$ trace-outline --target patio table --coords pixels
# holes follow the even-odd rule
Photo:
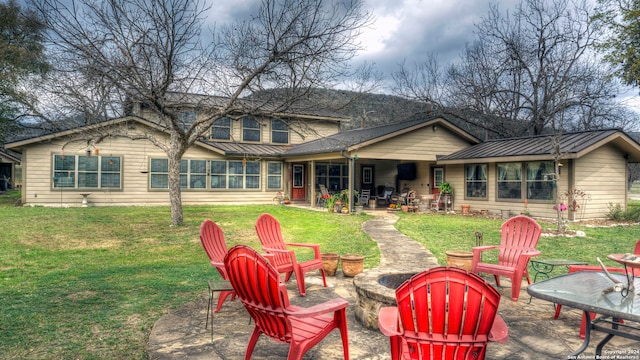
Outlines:
[[[548,280],[549,274],[553,271],[556,266],[563,266],[567,267],[571,265],[587,265],[587,262],[568,259],[542,259],[534,258],[529,261],[535,273],[533,282],[536,283],[538,275],[544,275]]]
[[[575,358],[585,350],[589,345],[592,329],[608,334],[596,347],[596,358],[601,355],[603,347],[615,336],[619,336],[633,340],[640,341],[640,328],[626,321],[640,322],[640,297],[631,291],[625,297],[619,292],[602,293],[605,289],[610,288],[613,283],[603,272],[582,271],[562,275],[529,285],[526,291],[533,297],[582,310],[586,319],[591,319],[589,312],[599,314],[596,318],[591,320],[586,329],[584,343],[567,358]],[[626,283],[627,279],[625,275],[617,274],[612,276],[621,282]],[[640,288],[640,279],[634,279],[636,289]],[[626,320],[622,324],[620,320]]]

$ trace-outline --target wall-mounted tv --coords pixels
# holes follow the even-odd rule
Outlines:
[[[412,162],[413,163],[402,163],[397,165],[398,180],[415,180],[417,175],[416,166],[416,164]]]

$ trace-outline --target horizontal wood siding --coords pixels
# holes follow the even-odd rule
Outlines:
[[[358,149],[356,152],[360,158],[367,158],[397,160],[426,161],[436,161],[436,155],[444,155],[449,154],[469,146],[469,144],[451,132],[441,127],[434,131],[430,125],[405,134]]]
[[[98,144],[99,156],[121,156],[123,173],[121,190],[97,189],[52,189],[52,166],[53,154],[60,154],[64,142],[56,142],[32,145],[26,148],[25,155],[30,161],[25,162],[25,179],[23,189],[24,203],[28,205],[67,206],[80,206],[82,201],[81,193],[91,193],[88,198],[90,204],[95,206],[116,205],[169,205],[169,190],[149,189],[149,174],[141,171],[148,171],[149,158],[167,158],[164,153],[146,141],[133,141],[122,138],[112,138]],[[183,189],[182,198],[184,204],[243,203],[270,203],[278,191],[266,191],[266,161],[262,161],[262,182],[260,190],[195,190]],[[187,151],[183,159],[196,159],[209,160],[223,157],[202,148],[194,147]],[[64,154],[71,155],[86,155],[86,145],[71,144],[65,147]]]
[[[580,189],[586,192],[590,195],[591,199],[586,205],[584,211],[584,219],[605,217],[609,210],[608,204],[620,204],[624,210],[626,206],[626,162],[621,152],[612,146],[608,145],[599,148],[579,159],[575,163],[575,180],[576,188]]]
[[[510,215],[517,215],[525,211],[525,206],[524,199],[511,201],[497,201],[497,184],[496,163],[487,163],[487,199],[479,199],[465,198],[465,180],[464,165],[449,165],[445,167],[445,180],[450,182],[454,190],[454,202],[456,211],[461,211],[461,204],[469,204],[471,211],[487,210],[490,214],[501,215],[503,210],[508,210]],[[554,203],[542,201],[529,201],[526,209],[531,215],[536,217],[555,218],[557,213],[553,209]],[[563,176],[559,182],[559,187],[562,191],[567,188],[568,180],[568,176]]]

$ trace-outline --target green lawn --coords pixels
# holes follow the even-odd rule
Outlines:
[[[280,220],[286,240],[321,244],[322,251],[342,254],[356,252],[366,255],[366,267],[377,266],[379,254],[375,243],[362,233],[361,226],[367,216],[344,216],[281,206],[185,206],[185,227],[169,227],[169,207],[102,207],[74,208],[14,207],[9,195],[3,195],[0,216],[2,227],[0,238],[0,359],[146,359],[145,348],[151,328],[158,318],[172,309],[206,295],[206,280],[215,275],[199,242],[198,232],[201,220],[211,218],[222,226],[229,246],[240,243],[260,248],[253,224],[260,213],[269,212]]]
[[[13,207],[19,193],[10,192],[0,197],[0,217],[2,224],[0,242],[0,359],[146,359],[145,347],[153,323],[165,313],[206,295],[206,280],[216,275],[199,243],[198,232],[202,219],[211,218],[223,228],[229,246],[240,243],[260,248],[253,224],[260,213],[270,212],[282,223],[285,240],[318,244],[324,252],[365,254],[365,268],[375,267],[379,262],[379,254],[375,243],[362,233],[360,225],[370,217],[340,215],[282,206],[184,206],[185,227],[169,227],[170,213],[168,207],[104,207],[70,208]],[[398,228],[409,236],[419,240],[439,258],[441,264],[446,263],[444,252],[451,249],[470,250],[475,244],[475,231],[483,232],[485,244],[498,243],[501,221],[449,215],[400,213]],[[587,238],[542,238],[539,247],[545,257],[567,257],[595,263],[595,255],[606,259],[606,254],[632,248],[640,234],[640,226],[604,229],[586,229]]]
[[[500,227],[504,220],[500,219],[487,219],[439,214],[420,215],[401,213],[401,218],[396,224],[396,228],[408,236],[420,242],[438,258],[440,264],[446,264],[446,250],[461,250],[470,251],[476,243],[475,232],[481,232],[483,236],[483,245],[494,245],[500,243]],[[633,252],[636,243],[640,238],[640,225],[607,227],[589,227],[580,225],[576,223],[569,223],[568,228],[572,230],[581,230],[586,233],[587,237],[541,237],[536,248],[542,252],[540,258],[565,258],[583,261],[593,265],[597,265],[597,256],[606,264],[612,266],[620,266],[607,258],[607,254]],[[544,229],[556,229],[556,224],[549,220],[536,219]],[[496,261],[497,251],[483,256],[486,261]],[[640,201],[630,202],[630,208],[640,208]]]

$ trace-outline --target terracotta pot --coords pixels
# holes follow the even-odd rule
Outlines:
[[[409,209],[408,205],[403,205],[402,204],[401,209],[403,212],[408,212],[408,207]]]
[[[342,269],[344,276],[353,277],[358,274],[363,272],[364,268],[364,256],[356,254],[347,254],[340,257],[342,264]]]
[[[466,251],[451,250],[445,252],[447,259],[447,266],[459,267],[468,271],[471,271],[472,267],[473,253]]]
[[[335,276],[336,271],[337,271],[339,260],[339,254],[335,253],[322,253],[321,256],[323,264],[323,267],[327,276]]]
[[[462,212],[463,215],[467,215],[469,214],[470,206],[469,204],[461,204]]]

